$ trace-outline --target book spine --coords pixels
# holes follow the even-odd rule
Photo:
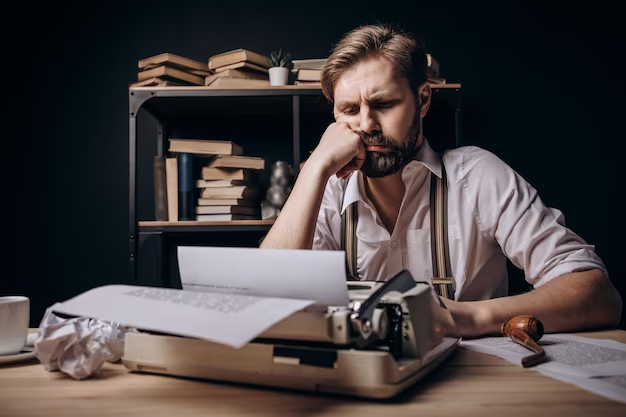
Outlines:
[[[193,159],[192,154],[186,153],[177,154],[178,170],[178,193],[179,197],[178,202],[178,217],[180,221],[191,220],[195,220],[194,205],[194,189],[193,166]]]
[[[160,221],[168,221],[168,216],[167,195],[166,178],[165,157],[154,156],[154,187],[155,209],[155,220]]]

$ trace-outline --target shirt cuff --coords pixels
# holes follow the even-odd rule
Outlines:
[[[538,278],[533,280],[527,280],[535,288],[541,287],[553,279],[559,276],[570,273],[596,269],[602,270],[607,275],[607,271],[605,265],[596,253],[592,250],[584,249],[573,254],[555,266]]]

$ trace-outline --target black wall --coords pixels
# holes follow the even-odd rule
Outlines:
[[[241,47],[265,53],[280,46],[291,50],[294,58],[324,57],[342,34],[359,24],[379,21],[399,23],[423,36],[428,49],[440,61],[444,78],[463,84],[465,141],[491,150],[521,173],[539,192],[546,203],[563,211],[568,225],[595,246],[606,263],[616,287],[625,295],[622,209],[617,200],[623,191],[621,157],[624,111],[624,33],[618,13],[601,0],[578,6],[546,6],[544,1],[522,6],[467,2],[414,2],[406,7],[399,2],[313,2],[296,12],[297,2],[234,2],[156,1],[145,2],[74,2],[6,6],[3,30],[3,116],[5,120],[2,155],[4,248],[0,282],[0,294],[23,293],[33,300],[33,325],[37,325],[45,307],[97,285],[127,280],[128,150],[127,85],[136,79],[137,60],[165,51],[204,61],[213,54]]]

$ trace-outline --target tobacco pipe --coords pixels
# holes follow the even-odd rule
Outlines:
[[[534,366],[546,360],[545,351],[536,342],[543,336],[544,330],[542,323],[534,317],[527,315],[520,315],[512,318],[501,326],[501,331],[502,335],[506,336],[515,342],[536,353],[522,359],[522,366],[525,368]]]

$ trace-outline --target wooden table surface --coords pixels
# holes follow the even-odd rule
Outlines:
[[[36,359],[28,363],[0,366],[0,416],[67,416],[99,416],[103,415],[136,416],[281,416],[374,416],[378,417],[425,416],[500,416],[504,417],[577,416],[626,416],[626,405],[591,393],[576,386],[547,377],[531,369],[525,369],[495,357],[458,348],[450,359],[410,389],[395,399],[383,401],[365,400],[221,383],[215,383],[156,375],[131,373],[119,364],[106,364],[99,376],[81,381],[74,380],[64,374],[47,372]],[[626,343],[626,331],[614,330],[579,334],[584,336],[611,339]]]

